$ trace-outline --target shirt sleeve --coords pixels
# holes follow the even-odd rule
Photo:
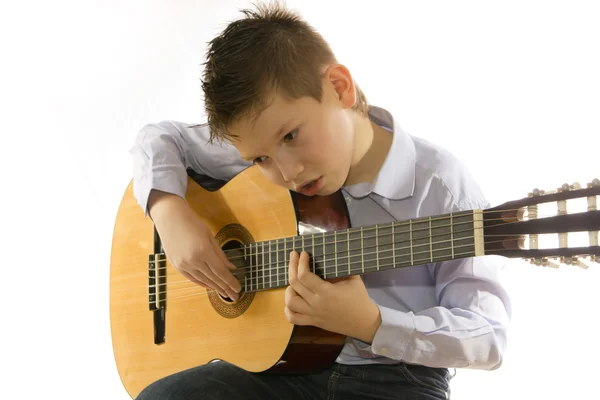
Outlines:
[[[369,350],[375,354],[406,362],[434,367],[483,369],[490,370],[496,369],[501,365],[506,345],[507,329],[511,316],[511,307],[509,297],[500,283],[500,274],[507,261],[504,257],[495,256],[480,257],[449,261],[427,266],[433,270],[436,281],[437,306],[417,312],[403,312],[379,305],[382,322],[370,346],[365,345],[361,346],[363,350]]]
[[[227,181],[251,164],[242,160],[235,148],[227,142],[209,144],[210,131],[206,124],[193,126],[189,126],[179,122],[171,121],[163,121],[156,124],[147,124],[141,128],[129,152],[133,161],[133,188],[134,196],[147,217],[147,201],[152,190],[158,190],[177,195],[185,199],[188,178],[187,169],[191,169],[196,172],[210,177]]]
[[[358,348],[373,354],[410,363],[433,367],[493,370],[501,366],[507,343],[507,333],[512,314],[511,302],[502,282],[502,273],[512,260],[505,257],[490,255],[445,261],[426,265],[435,285],[435,307],[413,312],[407,312],[386,307],[378,304],[382,322],[375,335],[371,345],[359,341]],[[449,197],[445,207],[447,212],[481,208],[485,209],[490,204],[480,197],[469,201],[464,201],[459,205]]]

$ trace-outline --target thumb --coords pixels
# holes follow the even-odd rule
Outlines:
[[[214,238],[213,238],[212,242],[216,253],[217,253],[219,258],[224,264],[227,267],[231,270],[234,270],[238,268],[229,260],[224,252],[224,251]]]

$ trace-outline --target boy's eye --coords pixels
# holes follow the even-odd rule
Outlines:
[[[296,137],[298,133],[298,129],[295,129],[290,132],[286,134],[283,138],[284,142],[288,142],[296,138]],[[253,161],[254,164],[259,164],[264,162],[267,158],[267,156],[259,156],[261,157],[256,157]]]
[[[294,130],[288,133],[284,136],[284,141],[290,141],[294,139],[297,135],[298,133],[298,129],[294,129]]]

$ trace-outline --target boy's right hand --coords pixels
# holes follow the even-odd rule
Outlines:
[[[241,289],[241,284],[231,271],[237,268],[228,259],[208,228],[188,205],[179,196],[164,193],[157,195],[149,205],[153,221],[160,236],[165,253],[172,265],[185,277],[203,287],[216,290],[223,296],[236,300]]]

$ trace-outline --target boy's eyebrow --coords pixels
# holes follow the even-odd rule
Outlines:
[[[291,124],[292,120],[294,119],[290,119],[282,125],[281,126],[277,131],[271,138],[276,138],[280,137]],[[242,156],[242,160],[250,162],[252,161],[257,157],[255,156],[248,157],[246,156]]]

